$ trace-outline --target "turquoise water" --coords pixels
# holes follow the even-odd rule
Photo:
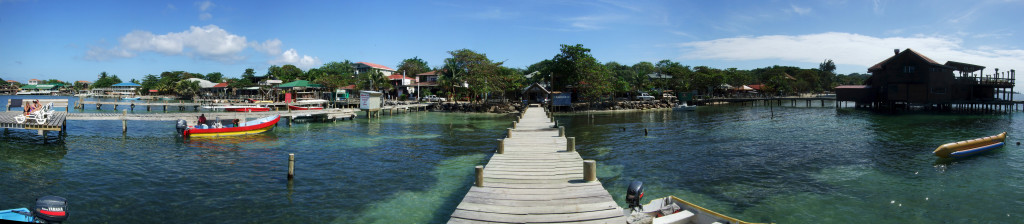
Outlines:
[[[330,123],[297,123],[290,127],[281,122],[272,132],[244,137],[184,140],[174,134],[174,122],[129,122],[128,135],[121,135],[119,121],[68,121],[69,136],[64,140],[45,143],[33,132],[12,129],[0,136],[0,209],[28,207],[37,196],[58,195],[70,199],[70,223],[444,223],[472,182],[473,165],[485,163],[513,118],[504,115],[419,112],[378,118]],[[1006,115],[880,115],[848,109],[798,107],[775,107],[773,120],[769,108],[744,106],[703,107],[693,112],[657,111],[560,115],[556,118],[567,127],[567,135],[577,137],[577,147],[583,158],[598,160],[598,178],[621,205],[626,185],[633,180],[644,180],[649,198],[674,195],[746,221],[797,223],[1017,223],[1024,212],[1024,156],[1019,145],[1023,115],[1019,112]],[[938,160],[930,151],[947,142],[997,134],[1008,131],[1008,147],[964,160]],[[296,179],[287,181],[287,153],[296,153]]]

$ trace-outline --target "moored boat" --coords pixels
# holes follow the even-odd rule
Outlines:
[[[722,224],[726,223],[737,224],[744,224],[751,223],[727,216],[710,210],[678,198],[674,196],[665,197],[652,200],[647,205],[640,205],[640,202],[644,196],[642,182],[638,181],[633,181],[627,190],[626,201],[630,208],[623,210],[627,219],[627,223],[633,224],[648,223],[681,224],[711,224],[715,223]]]
[[[1003,132],[997,135],[980,138],[969,140],[943,144],[933,151],[936,156],[944,158],[959,158],[966,157],[978,154],[1002,147],[1005,144],[1006,132]]]
[[[36,200],[36,204],[31,209],[27,208],[23,208],[0,210],[0,221],[11,221],[29,223],[61,223],[67,219],[67,203],[65,198],[54,196],[44,196]]]
[[[121,100],[126,101],[134,101],[141,100],[141,97],[124,97],[126,98],[122,98]]]
[[[270,107],[258,106],[227,106],[223,107],[219,107],[222,109],[229,112],[263,112],[270,111]]]
[[[315,106],[311,106],[303,107],[290,105],[287,107],[291,110],[321,110],[325,109],[323,107]]]
[[[272,129],[280,119],[280,115],[274,115],[242,123],[237,126],[231,125],[224,126],[219,124],[212,127],[205,124],[198,124],[194,126],[189,126],[182,131],[182,134],[186,137],[212,137],[229,136],[251,134],[261,133]],[[178,124],[182,123],[180,120]]]
[[[695,111],[697,106],[693,105],[688,105],[687,103],[683,102],[678,104],[674,107],[673,106],[673,110],[678,111]]]

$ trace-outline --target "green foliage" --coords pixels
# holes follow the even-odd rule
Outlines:
[[[183,96],[193,96],[198,93],[201,87],[199,86],[199,82],[197,81],[189,81],[185,80],[187,81],[181,81],[179,82],[174,86],[174,90],[178,95]]]
[[[354,77],[354,70],[351,62],[347,60],[340,62],[329,62],[318,68],[313,68],[306,72],[306,76],[314,83],[324,85],[325,87],[333,89],[349,85],[355,82]]]
[[[266,75],[270,76],[283,81],[285,83],[294,81],[300,78],[307,78],[302,76],[306,75],[302,70],[291,64],[287,64],[282,66],[273,65],[269,67]]]
[[[212,73],[208,73],[205,78],[209,81],[215,83],[219,83],[223,82],[223,74],[219,72],[210,72]]]
[[[423,60],[417,57],[406,59],[399,64],[397,69],[400,73],[404,71],[407,76],[411,76],[422,73],[428,72],[431,70],[426,61]]]
[[[592,56],[590,54],[590,49],[584,48],[582,44],[572,45],[573,46],[562,44],[560,53],[552,59],[553,89],[557,91],[564,91],[571,87],[581,96],[588,100],[592,100],[601,98],[613,90],[611,73]]]
[[[388,90],[392,89],[392,86],[387,78],[381,73],[375,69],[371,69],[367,72],[365,72],[358,75],[356,84],[359,89],[366,90],[380,91],[381,90]]]
[[[818,74],[820,82],[820,86],[825,89],[830,90],[835,86],[835,78],[836,74],[834,72],[836,68],[835,63],[830,59],[828,59],[820,64],[819,65],[819,74]]]
[[[121,79],[116,76],[117,75],[109,75],[105,72],[101,72],[100,77],[93,83],[92,88],[104,88],[109,87],[115,84],[122,83]]]
[[[451,89],[450,93],[456,97],[456,88],[464,87],[467,96],[480,96],[483,94],[498,91],[503,91],[509,84],[505,83],[508,79],[503,78],[499,71],[502,63],[497,63],[493,62],[484,54],[477,53],[468,49],[461,49],[453,51],[449,51],[450,57],[445,59],[445,65],[440,71],[439,80],[440,84]],[[468,86],[461,85],[465,82]]]
[[[150,90],[154,89],[158,89],[157,87],[159,84],[160,80],[157,76],[150,74],[149,74],[145,76],[144,77],[141,84],[140,90],[144,92],[148,92]]]

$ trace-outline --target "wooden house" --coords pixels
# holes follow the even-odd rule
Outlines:
[[[980,108],[993,108],[988,106],[1012,105],[1012,95],[1007,91],[1014,87],[1015,71],[1000,73],[985,75],[983,66],[951,61],[941,64],[911,49],[907,49],[901,52],[897,48],[895,55],[876,64],[867,70],[873,75],[865,81],[863,85],[836,86],[837,101],[855,101],[858,106],[885,109],[892,109],[918,107],[933,109],[956,109],[966,106],[972,108],[980,104]]]

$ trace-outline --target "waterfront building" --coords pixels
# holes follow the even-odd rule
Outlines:
[[[357,74],[368,72],[371,70],[376,70],[380,72],[382,76],[388,77],[392,75],[398,71],[389,67],[373,63],[365,62],[358,62],[353,65],[353,67]]]
[[[28,84],[29,85],[39,85],[42,80],[36,79],[31,79],[27,82]]]
[[[866,107],[889,110],[916,108],[947,110],[964,108],[990,110],[996,110],[1013,105],[1011,90],[1015,85],[1015,70],[1000,72],[996,68],[994,73],[984,74],[984,66],[952,61],[941,64],[909,48],[904,51],[895,50],[894,55],[876,64],[867,70],[873,75],[865,81],[863,85],[848,85],[836,87],[837,101],[854,101],[858,107]]]
[[[110,86],[112,87],[100,88],[95,88],[90,91],[94,94],[101,95],[107,94],[105,95],[134,95],[137,89],[141,87],[141,84],[131,83],[120,83]]]

